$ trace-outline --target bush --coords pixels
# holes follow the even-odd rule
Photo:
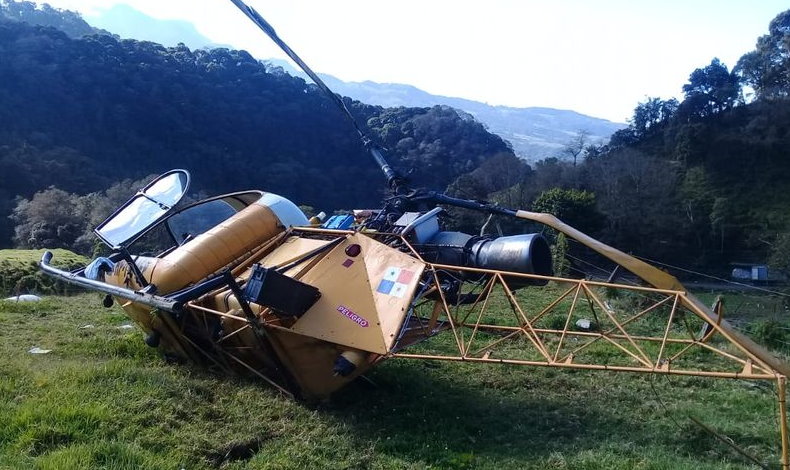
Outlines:
[[[779,351],[786,352],[790,351],[790,329],[785,325],[775,320],[761,320],[750,325],[749,332],[757,342],[772,349]]]

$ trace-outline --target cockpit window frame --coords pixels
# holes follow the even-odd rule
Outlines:
[[[134,251],[134,244],[140,239],[160,225],[164,225],[165,230],[172,241],[173,246],[159,253],[154,257],[161,258],[180,246],[178,242],[179,238],[173,234],[167,222],[170,218],[176,215],[200,205],[217,200],[228,199],[236,201],[239,206],[237,213],[258,201],[266,192],[259,190],[247,190],[223,194],[203,199],[178,208],[170,213],[155,224],[151,226],[134,241],[127,246],[127,250]]]
[[[184,244],[178,241],[182,238],[174,234],[169,223],[171,218],[198,206],[220,200],[225,202],[238,212],[255,203],[264,195],[264,191],[254,190],[242,191],[220,195],[204,199],[180,208],[161,220],[161,223],[165,225],[166,230],[177,245]],[[225,200],[229,199],[238,203],[238,208],[232,203]]]
[[[108,217],[94,229],[94,234],[104,243],[112,249],[117,251],[126,249],[160,223],[168,218],[177,207],[179,203],[187,193],[191,182],[191,176],[188,171],[181,169],[174,169],[164,173],[153,180],[135,194],[119,207]],[[145,225],[134,234],[117,244],[102,235],[101,230],[111,222],[128,207],[141,199],[145,199],[158,204],[165,211],[157,217],[153,218],[151,222]],[[146,191],[164,179],[173,174],[182,174],[186,178],[180,195],[175,202],[170,205],[165,205],[153,199],[145,194]]]

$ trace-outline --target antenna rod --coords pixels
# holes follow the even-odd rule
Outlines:
[[[358,123],[345,104],[319,77],[277,34],[272,26],[254,9],[241,0],[229,0],[238,8],[254,23],[298,65],[312,80],[340,109],[351,122],[365,147],[369,152],[384,174],[391,189],[398,195],[404,189],[405,181],[387,162],[381,147],[376,144],[363,132]]]

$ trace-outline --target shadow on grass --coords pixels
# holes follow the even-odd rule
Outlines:
[[[548,370],[520,369],[507,372],[508,380],[493,384],[486,380],[487,376],[473,365],[406,361],[392,361],[372,374],[376,386],[359,379],[319,409],[355,429],[359,439],[375,443],[376,451],[409,461],[420,461],[445,467],[467,468],[478,459],[490,462],[547,462],[558,455],[570,458],[588,453],[601,453],[639,461],[652,461],[655,456],[666,458],[671,468],[673,455],[695,467],[694,462],[718,469],[724,459],[737,467],[747,462],[708,434],[702,433],[686,420],[679,427],[653,405],[643,405],[653,397],[643,394],[645,383],[632,374],[627,376],[633,383],[605,397],[599,395],[593,385],[588,387],[589,372],[556,373]],[[739,435],[739,440],[748,445],[766,444],[753,435]],[[639,412],[646,406],[655,409],[647,416]],[[490,373],[491,378],[504,375],[500,369]]]
[[[410,459],[419,458],[427,462],[446,464],[454,459],[463,461],[465,455],[521,460],[547,456],[553,453],[599,448],[596,435],[611,441],[614,435],[626,441],[644,431],[641,426],[601,411],[600,407],[562,397],[561,390],[530,389],[516,379],[492,389],[463,377],[463,371],[443,364],[410,362],[392,362],[373,376],[378,386],[359,380],[337,395],[330,404],[322,406],[326,412],[356,428],[358,436],[377,441],[376,450]]]

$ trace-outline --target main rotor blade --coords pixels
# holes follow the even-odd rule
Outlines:
[[[340,109],[353,125],[364,145],[368,150],[385,175],[389,186],[397,193],[405,180],[388,164],[383,154],[381,147],[372,142],[370,138],[364,133],[342,99],[329,88],[320,78],[277,34],[273,27],[254,9],[241,0],[229,0],[238,8],[254,23],[298,65],[313,81]]]
[[[305,62],[279,37],[274,29],[256,10],[240,0],[229,0],[235,5],[252,21],[300,67],[315,83],[344,113],[351,122],[361,138],[368,139],[365,135],[343,101],[333,92]]]

